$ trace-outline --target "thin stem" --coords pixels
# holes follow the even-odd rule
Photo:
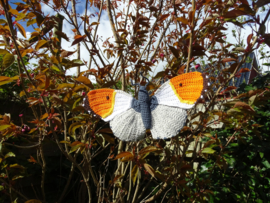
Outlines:
[[[192,0],[192,11],[190,12],[194,13],[194,16],[192,18],[191,26],[190,39],[188,53],[188,58],[187,62],[186,73],[188,73],[189,72],[190,62],[192,55],[192,45],[193,41],[194,27],[195,11],[195,0]]]

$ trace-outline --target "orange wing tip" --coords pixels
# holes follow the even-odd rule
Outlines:
[[[112,89],[97,89],[99,90],[94,90],[90,91],[87,95],[87,99],[86,99],[85,103],[86,107],[87,105],[90,107],[85,109],[89,109],[91,112],[99,117],[103,118],[103,119],[112,114],[114,107],[115,102],[115,98],[116,92]]]
[[[189,73],[180,75],[171,79],[169,83],[175,95],[177,96],[181,103],[183,103],[191,105],[197,102],[197,100],[201,98],[201,97],[204,93],[205,90],[207,90],[208,84],[207,86],[208,81],[206,75],[199,72],[191,72]]]

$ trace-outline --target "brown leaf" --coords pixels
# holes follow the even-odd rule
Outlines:
[[[48,76],[45,76],[46,80],[45,78],[45,89],[47,89],[48,88],[50,84],[50,80]]]
[[[83,40],[85,40],[83,39],[87,36],[86,35],[80,36],[82,35],[76,35],[74,38],[76,39],[73,41],[71,46],[72,46],[82,41]]]
[[[105,88],[110,87],[117,84],[115,83],[117,82],[111,81],[109,82],[108,82],[101,86],[103,87],[101,88]]]
[[[41,120],[42,120],[48,117],[48,113],[46,113],[42,115],[40,119]]]
[[[160,71],[160,73],[159,71],[153,79],[156,79],[164,76],[165,75],[165,71]]]
[[[89,88],[94,89],[94,87],[91,82],[88,78],[83,76],[80,76],[76,79],[75,80],[84,84],[89,87]]]
[[[250,46],[250,43],[253,36],[252,32],[250,35],[249,33],[249,36],[247,38],[247,45]]]
[[[241,108],[246,109],[250,111],[253,111],[254,113],[254,109],[247,104],[243,102],[239,101],[237,102],[236,102],[233,108]]]
[[[124,176],[120,174],[121,175],[118,175],[113,179],[112,184],[113,184],[119,179]]]
[[[66,34],[60,31],[56,31],[55,34],[63,38],[67,41],[69,41],[69,39]]]
[[[169,48],[175,57],[178,58],[179,56],[179,50],[178,50],[172,46],[169,46]]]
[[[37,162],[30,154],[30,159],[28,159],[28,161],[33,163],[37,163]]]
[[[234,86],[230,86],[228,87],[224,90],[220,93],[222,93],[227,92],[238,88]]]
[[[243,69],[240,69],[239,73],[250,72],[250,69],[246,68],[241,68]]]
[[[153,146],[149,146],[147,147],[146,147],[141,150],[140,149],[139,155],[141,155],[155,151],[159,150],[158,149],[157,147]]]
[[[111,129],[112,128],[103,128],[105,129],[101,129],[101,130],[97,132],[103,134],[104,133],[109,134],[113,134],[113,133]]]
[[[53,2],[55,5],[56,9],[59,9],[61,6],[60,0],[53,0]]]
[[[221,61],[224,63],[232,61],[238,61],[236,59],[232,58],[226,58]]]
[[[269,3],[270,3],[270,0],[258,0],[256,3],[257,7],[261,7]]]
[[[61,52],[61,56],[62,58],[67,57],[75,53],[77,51],[71,52],[73,51],[65,51],[67,50]]]
[[[151,173],[151,176],[155,178],[155,171],[154,170],[149,164],[145,163],[143,165],[146,170],[150,175]]]
[[[129,156],[133,155],[132,156],[134,155],[130,152],[122,152],[118,154],[114,159],[114,160],[128,156]]]
[[[10,77],[2,76],[0,76],[0,81],[5,81],[11,79]]]
[[[39,40],[36,45],[35,49],[38,50],[44,45],[48,42],[45,40]]]
[[[249,4],[247,0],[240,0],[241,3],[245,5],[249,6]],[[270,1],[269,2],[270,4]]]
[[[163,14],[165,15],[161,15],[159,19],[159,21],[163,21],[169,17],[171,15],[169,14]]]
[[[189,24],[187,23],[189,23],[187,19],[183,17],[178,17],[180,18],[176,18],[176,20],[181,22],[187,25]]]
[[[137,178],[138,172],[138,167],[139,166],[135,165],[134,166],[131,173],[131,177],[133,184],[134,186]]]
[[[186,67],[185,63],[184,65],[183,65],[179,68],[178,73],[179,75],[184,74],[184,71]]]
[[[247,13],[241,10],[232,10],[228,12],[222,17],[227,18],[236,18],[243,15],[247,15]]]
[[[132,154],[125,156],[121,161],[121,162],[125,162],[132,161],[134,159],[134,155]]]
[[[0,55],[6,54],[10,53],[8,51],[4,49],[0,49]]]
[[[110,143],[111,144],[115,144],[115,139],[112,137],[106,134],[102,134],[102,135],[106,141]]]
[[[18,23],[15,24],[21,34],[26,38],[26,32],[22,25],[21,25]]]

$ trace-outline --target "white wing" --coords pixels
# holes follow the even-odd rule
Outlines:
[[[180,131],[184,126],[186,122],[187,116],[186,110],[180,108],[167,106],[163,105],[157,105],[151,112],[152,120],[152,124],[151,131],[153,139],[165,139],[170,138],[178,134]]]
[[[170,84],[170,80],[169,80],[159,87],[157,91],[156,91],[154,96],[156,97],[158,104],[163,105],[177,107],[187,109],[193,108],[194,104],[188,104],[180,102],[180,101],[174,92]]]
[[[103,120],[107,122],[113,119],[116,115],[121,114],[121,113],[126,111],[132,107],[132,102],[133,98],[132,95],[129,94],[123,91],[119,90],[115,90],[116,93],[115,97],[115,101],[113,110],[112,114],[103,119]]]
[[[110,126],[115,136],[124,141],[137,141],[144,138],[146,129],[145,128],[141,117],[141,113],[136,112],[133,108],[130,109],[116,116],[110,122]]]

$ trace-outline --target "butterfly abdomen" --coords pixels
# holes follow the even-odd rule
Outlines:
[[[138,95],[138,100],[140,104],[140,110],[144,126],[146,129],[150,129],[151,127],[151,115],[150,104],[150,100],[148,92],[144,86],[141,86]]]

